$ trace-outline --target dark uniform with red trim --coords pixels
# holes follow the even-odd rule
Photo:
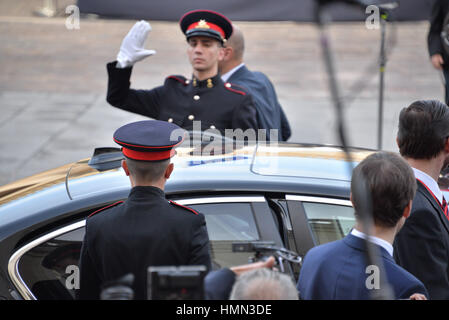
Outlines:
[[[108,281],[115,280],[129,273],[135,276],[133,288],[136,299],[147,299],[147,270],[148,266],[195,265],[204,265],[210,270],[211,264],[208,235],[204,216],[194,210],[167,200],[162,189],[152,186],[136,186],[131,189],[128,199],[108,206],[95,212],[88,217],[86,224],[86,232],[81,252],[80,269],[80,282],[79,299],[100,299],[101,285]],[[175,135],[176,141],[166,142],[168,131],[172,132],[177,126],[161,121],[149,120],[129,124],[117,130],[113,139],[123,147],[122,151],[126,157],[148,161],[154,157],[160,160],[167,159],[174,155],[173,147],[182,142],[183,137]]]
[[[167,77],[163,85],[150,90],[138,90],[130,89],[130,80],[132,67],[120,69],[116,67],[116,61],[107,64],[109,79],[108,84],[107,101],[113,106],[121,109],[150,117],[155,119],[172,122],[187,130],[197,130],[218,129],[223,135],[226,129],[258,129],[257,112],[251,96],[241,87],[222,81],[219,74],[211,78],[201,81],[194,78],[190,79],[177,75]],[[185,14],[180,21],[181,29],[186,35],[187,39],[194,36],[204,36],[213,38],[223,43],[232,35],[232,25],[230,21],[220,14],[204,10],[197,10]],[[193,121],[201,121],[201,127],[196,127]]]

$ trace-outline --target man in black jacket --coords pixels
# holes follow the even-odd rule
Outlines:
[[[445,100],[446,104],[449,104],[449,56],[444,47],[441,33],[444,27],[444,23],[449,12],[449,1],[445,0],[435,0],[432,9],[430,23],[430,27],[428,35],[428,48],[431,61],[434,68],[441,71],[443,73],[445,81]]]
[[[204,216],[194,210],[177,204],[165,198],[164,187],[175,166],[169,160],[175,153],[174,148],[182,142],[184,131],[174,124],[155,120],[133,122],[120,128],[114,133],[114,141],[123,147],[122,151],[126,160],[122,160],[122,167],[129,177],[132,187],[128,199],[108,206],[91,214],[86,221],[86,232],[81,251],[80,266],[80,288],[78,294],[78,299],[99,299],[102,285],[107,282],[116,280],[130,273],[135,277],[133,288],[135,299],[147,299],[147,268],[153,266],[203,265],[210,271],[211,267],[208,235]]]
[[[441,170],[449,164],[449,107],[438,101],[430,101],[417,101],[401,111],[399,118],[399,126],[397,141],[401,154],[413,168],[418,185],[410,216],[396,237],[394,244],[394,255],[396,262],[423,282],[429,293],[431,299],[449,299],[449,214],[446,200],[440,190],[437,182]]]
[[[112,106],[156,119],[174,123],[187,130],[203,131],[208,130],[217,130],[216,134],[225,134],[225,129],[258,130],[257,113],[252,98],[244,89],[222,81],[218,72],[218,63],[223,57],[223,45],[232,33],[232,24],[227,18],[218,13],[206,10],[197,10],[186,13],[180,20],[181,31],[185,34],[188,43],[187,54],[193,69],[193,74],[191,80],[179,75],[168,76],[163,85],[150,90],[138,90],[130,89],[130,80],[133,64],[155,53],[153,50],[144,50],[144,44],[151,27],[147,22],[142,21],[135,24],[123,41],[116,61],[107,64],[109,79],[108,85],[107,100]]]

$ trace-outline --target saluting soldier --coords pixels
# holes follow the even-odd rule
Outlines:
[[[195,10],[185,14],[180,20],[180,26],[182,31],[186,36],[188,44],[187,54],[193,69],[191,80],[179,75],[168,76],[163,85],[150,90],[138,90],[130,89],[130,78],[133,64],[153,54],[156,51],[144,49],[145,40],[151,28],[147,22],[141,21],[135,24],[123,41],[116,61],[107,64],[109,79],[107,97],[107,101],[115,107],[160,120],[174,123],[187,130],[197,129],[193,121],[201,121],[201,130],[216,129],[223,135],[226,129],[258,129],[257,112],[250,95],[242,88],[221,80],[218,70],[218,62],[223,59],[224,55],[223,45],[231,35],[233,30],[231,22],[224,16],[216,12],[205,10]]]
[[[174,168],[169,159],[175,155],[175,148],[183,141],[185,132],[175,124],[156,120],[147,120],[128,124],[118,129],[114,135],[114,141],[120,145],[125,158],[122,162],[123,169],[129,177],[132,187],[128,199],[108,206],[91,214],[86,221],[86,232],[82,246],[80,262],[80,288],[78,294],[79,299],[99,299],[103,283],[115,280],[132,272],[135,278],[133,286],[135,299],[147,299],[147,267],[152,266],[204,265],[210,271],[211,263],[209,248],[209,240],[204,216],[190,208],[179,205],[165,198],[164,187]],[[181,134],[174,130],[182,130]]]

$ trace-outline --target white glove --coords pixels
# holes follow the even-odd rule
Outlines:
[[[123,40],[121,45],[120,50],[117,56],[117,68],[124,68],[132,66],[135,63],[149,56],[153,55],[157,52],[153,50],[148,50],[144,49],[145,42],[148,35],[151,30],[151,25],[147,22],[142,20],[136,23],[131,29],[128,33]]]

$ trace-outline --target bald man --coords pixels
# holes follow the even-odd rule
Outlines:
[[[275,139],[279,141],[286,141],[291,135],[290,125],[282,108],[278,101],[276,93],[273,85],[267,76],[261,72],[251,71],[246,67],[243,61],[244,51],[245,47],[243,34],[237,26],[233,24],[233,33],[224,46],[224,56],[223,60],[219,62],[219,71],[224,82],[229,82],[243,87],[252,95],[257,111],[258,117],[259,129],[267,129],[267,138],[271,140]],[[279,130],[277,132],[271,129]],[[270,138],[270,130],[271,132],[271,139]]]

